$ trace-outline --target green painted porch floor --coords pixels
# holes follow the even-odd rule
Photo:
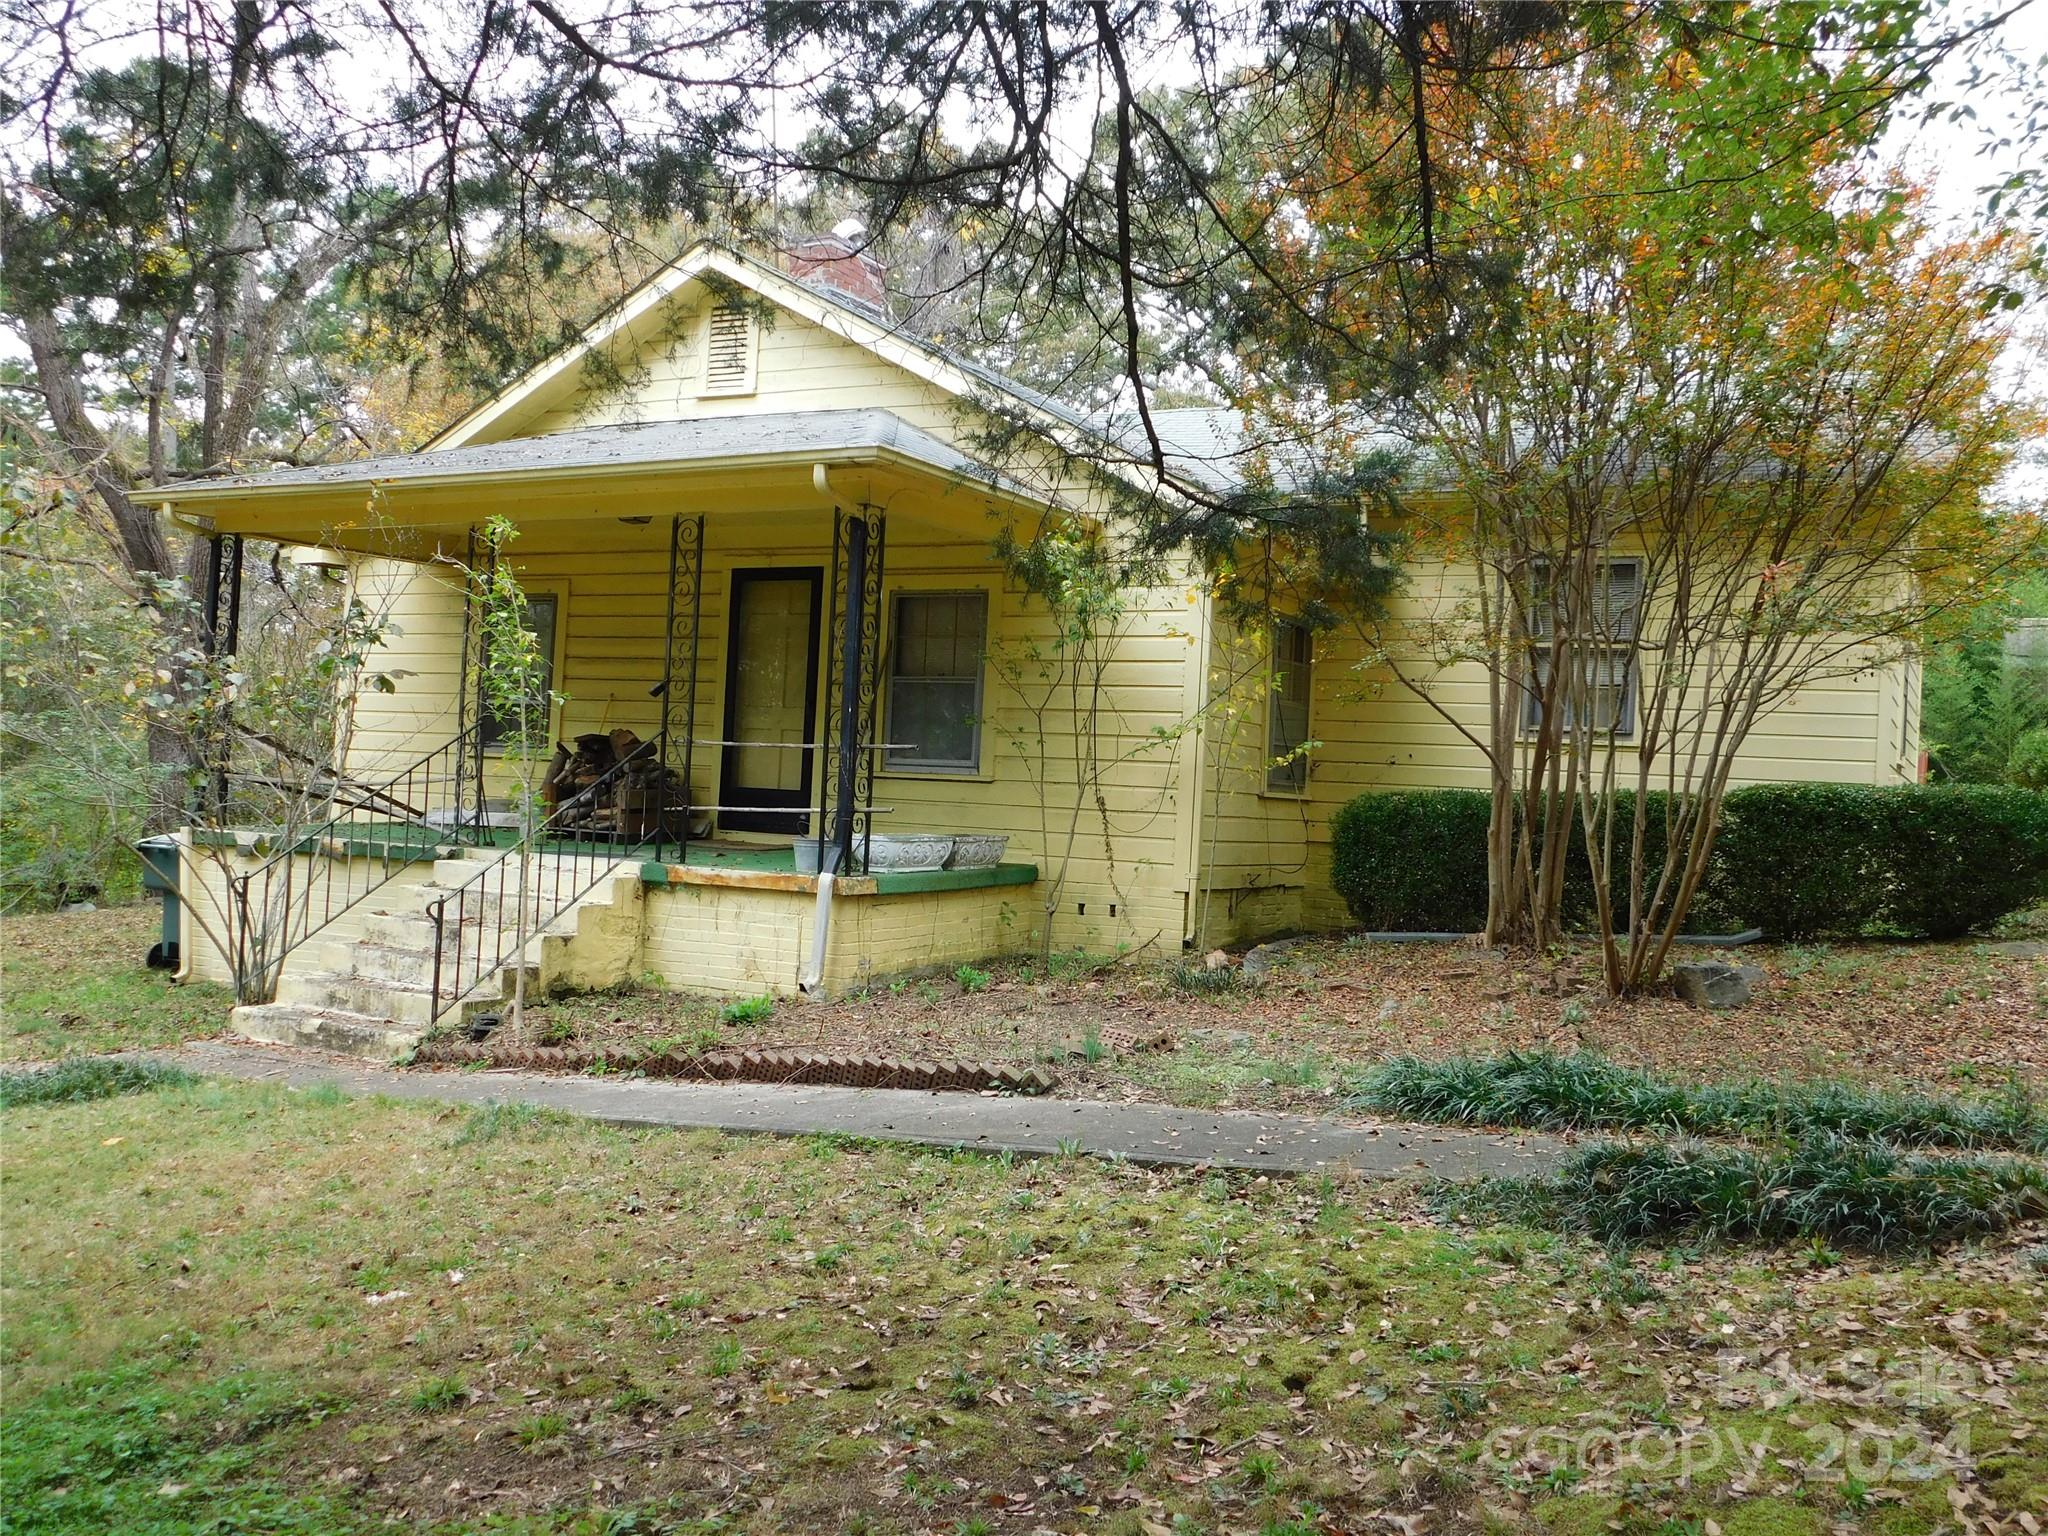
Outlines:
[[[485,846],[509,848],[518,841],[515,828],[491,828],[482,844],[471,838],[431,837],[417,825],[366,820],[349,824],[339,850],[355,857],[420,861],[459,854],[466,848]],[[902,894],[1032,884],[1039,877],[1036,865],[1006,862],[990,868],[878,872],[873,877],[875,894]],[[689,843],[684,868],[796,876],[792,846],[711,839]],[[642,879],[649,884],[689,883],[676,880],[669,861],[651,858],[642,863]],[[229,846],[239,839],[232,829],[193,829],[194,841],[211,846]],[[585,852],[594,851],[591,842],[564,838],[560,844]],[[545,852],[552,844],[544,838],[540,845]]]

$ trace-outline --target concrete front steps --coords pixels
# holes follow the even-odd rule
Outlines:
[[[235,1007],[229,1021],[235,1032],[256,1040],[308,1047],[367,1060],[388,1061],[404,1056],[434,1027],[434,932],[426,907],[458,889],[497,857],[497,850],[471,850],[436,862],[433,881],[402,892],[403,908],[364,912],[354,942],[312,939],[288,956],[272,1002]],[[527,940],[522,956],[529,999],[553,989],[584,989],[615,985],[632,977],[639,949],[643,898],[638,859],[621,859],[589,891]],[[508,935],[505,965],[472,982],[480,947],[486,968],[500,951],[498,926],[471,919],[442,940],[443,986],[455,976],[458,945],[465,993],[451,1006],[444,996],[440,1028],[458,1028],[480,1013],[499,1009],[512,997],[516,972]],[[535,854],[532,881],[553,888],[552,854]],[[589,863],[563,877],[589,879]]]

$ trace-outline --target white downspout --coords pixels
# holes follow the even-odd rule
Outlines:
[[[799,991],[806,996],[820,996],[822,992],[822,976],[829,935],[830,916],[835,880],[834,873],[821,869],[817,877],[813,932],[810,950],[798,978]]]
[[[807,997],[823,996],[823,973],[829,938],[830,920],[836,873],[826,869],[823,853],[824,839],[820,836],[821,858],[817,880],[812,940],[808,956],[800,968],[797,983],[800,993]],[[836,509],[837,498],[830,484],[826,465],[820,462],[813,465],[812,484],[819,496]],[[822,777],[824,755],[821,751],[817,771]],[[832,721],[824,721],[821,728],[828,730],[833,728]],[[826,644],[832,643],[832,637],[826,636]]]

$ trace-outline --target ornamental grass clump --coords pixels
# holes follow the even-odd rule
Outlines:
[[[193,1074],[179,1067],[153,1061],[80,1057],[67,1059],[49,1068],[0,1073],[0,1107],[91,1101],[166,1087],[187,1086],[197,1081]]]
[[[1842,1249],[1879,1254],[1932,1249],[2005,1231],[2016,1223],[2048,1214],[2048,1172],[2016,1158],[1909,1153],[1865,1139],[1823,1135],[1778,1152],[1689,1141],[1593,1146],[1573,1154],[1555,1175],[1440,1187],[1433,1198],[1440,1211],[1467,1219],[1550,1225],[1618,1245],[1681,1239],[1773,1245],[1817,1239]]]
[[[1592,1053],[1535,1050],[1433,1061],[1413,1056],[1395,1057],[1357,1078],[1351,1103],[1375,1112],[1434,1122],[1554,1130],[1598,1129],[1794,1139],[1819,1135],[1864,1136],[1897,1146],[2048,1151],[2048,1119],[2023,1082],[2015,1078],[1997,1097],[1967,1101],[1840,1082],[1780,1083],[1754,1079],[1700,1086],[1674,1082]]]
[[[1562,1130],[1590,1128],[1683,1128],[1685,1091],[1588,1051],[1566,1054],[1539,1050],[1508,1052],[1496,1057],[1432,1060],[1411,1055],[1395,1057],[1369,1070],[1358,1081],[1354,1100],[1358,1107],[1430,1122]]]

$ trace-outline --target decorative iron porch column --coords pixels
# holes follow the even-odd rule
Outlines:
[[[476,615],[478,598],[495,570],[496,550],[480,538],[473,524],[467,532],[462,591],[462,622],[457,690],[458,720],[457,757],[455,776],[455,829],[469,828],[473,842],[487,841],[482,730],[485,709],[483,628]]]
[[[674,517],[671,528],[663,678],[660,687],[663,767],[667,767],[679,751],[684,802],[676,841],[676,863],[686,863],[688,847],[703,585],[704,519],[701,514],[693,518]],[[665,845],[666,791],[656,827],[656,859],[660,858]]]
[[[215,534],[209,537],[207,589],[204,606],[205,648],[210,662],[238,654],[244,540],[242,534]],[[216,817],[224,817],[227,808],[229,767],[233,748],[232,706],[223,700],[218,721],[208,726],[203,749],[206,781],[201,793],[202,805],[210,805]]]
[[[819,786],[818,829],[820,868],[846,873],[856,868],[852,855],[856,839],[863,845],[858,867],[865,868],[871,818],[873,765],[871,752],[878,706],[886,520],[878,509],[864,505],[850,512],[835,507],[828,626],[827,722]],[[832,848],[835,862],[826,862],[827,847]]]

